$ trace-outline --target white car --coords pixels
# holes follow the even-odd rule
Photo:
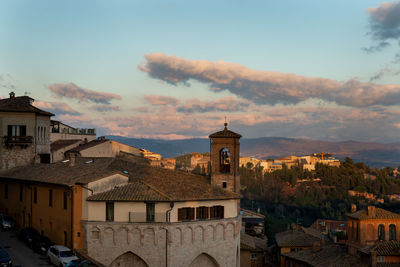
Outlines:
[[[64,266],[71,261],[79,259],[70,249],[64,246],[58,245],[54,245],[49,248],[47,254],[48,257],[50,262],[57,266],[63,267]]]

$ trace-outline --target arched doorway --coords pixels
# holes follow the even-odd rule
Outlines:
[[[218,263],[216,262],[214,258],[213,258],[209,255],[205,253],[202,253],[194,259],[190,265],[190,267],[219,267]]]
[[[110,267],[148,267],[144,260],[137,255],[131,252],[126,252],[115,259],[110,265]]]

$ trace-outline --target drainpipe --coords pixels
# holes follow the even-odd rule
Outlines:
[[[165,267],[169,266],[168,265],[168,228],[166,228],[166,256]],[[172,210],[174,206],[174,202],[170,202],[170,209],[166,211],[166,222],[169,223],[170,223],[170,213]]]

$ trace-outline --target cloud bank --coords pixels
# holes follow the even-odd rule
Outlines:
[[[145,54],[146,63],[138,66],[139,70],[147,73],[150,77],[164,81],[174,85],[182,84],[187,85],[189,80],[195,80],[208,85],[210,90],[217,91],[227,90],[240,97],[251,101],[257,104],[263,104],[272,105],[280,103],[285,105],[296,104],[309,99],[319,99],[336,103],[340,105],[354,107],[366,107],[376,105],[398,105],[400,98],[400,85],[380,85],[372,83],[361,82],[353,79],[344,82],[323,78],[313,78],[287,73],[271,72],[254,70],[238,64],[220,61],[216,62],[201,60],[190,60],[174,56],[169,56],[162,53]]]
[[[375,45],[365,49],[367,52],[371,52],[378,51],[385,47],[389,45],[389,41],[393,40],[400,41],[400,0],[399,1],[381,3],[378,7],[368,8],[367,12],[369,16],[369,25],[370,29],[369,34],[376,43]]]
[[[56,97],[61,98],[65,97],[66,98],[76,99],[80,102],[93,102],[99,104],[110,104],[110,100],[122,100],[121,96],[111,93],[99,92],[92,90],[82,88],[73,83],[60,84],[56,83],[47,87]]]

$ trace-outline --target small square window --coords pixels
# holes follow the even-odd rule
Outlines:
[[[223,182],[222,185],[223,188],[227,188],[227,182]]]

